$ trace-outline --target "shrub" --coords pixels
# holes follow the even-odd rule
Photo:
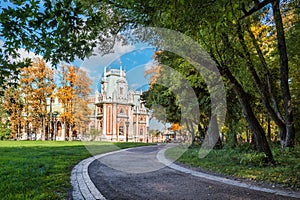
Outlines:
[[[240,161],[240,164],[245,165],[256,166],[261,167],[266,166],[266,164],[267,156],[263,153],[246,153],[248,154],[244,154]]]
[[[10,131],[11,132],[9,128],[1,128],[0,131],[0,138],[1,140],[5,140],[9,139],[10,135]]]

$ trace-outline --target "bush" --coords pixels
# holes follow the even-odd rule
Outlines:
[[[0,138],[1,140],[5,140],[9,139],[10,135],[10,131],[11,132],[9,128],[1,128],[0,131]]]
[[[267,156],[263,153],[246,153],[248,154],[244,154],[240,161],[240,164],[245,165],[252,166],[256,166],[261,167],[266,166],[266,164]]]

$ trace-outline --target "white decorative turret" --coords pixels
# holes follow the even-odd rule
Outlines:
[[[107,67],[105,65],[104,70],[104,78],[103,76],[104,80],[105,81],[106,81],[106,77],[107,75],[106,71]]]

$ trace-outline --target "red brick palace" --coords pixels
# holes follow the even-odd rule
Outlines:
[[[147,130],[148,122],[148,111],[141,101],[140,97],[142,93],[140,92],[128,89],[128,84],[126,78],[126,72],[120,66],[120,69],[105,69],[101,82],[100,91],[96,92],[95,101],[96,108],[95,115],[96,115],[95,120],[96,128],[100,133],[101,135],[99,139],[103,141],[133,141],[148,142],[148,136]]]

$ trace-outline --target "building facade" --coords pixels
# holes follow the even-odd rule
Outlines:
[[[95,127],[100,134],[98,140],[105,141],[121,141],[144,142],[148,142],[148,119],[149,121],[148,111],[141,100],[141,96],[142,92],[131,90],[129,90],[126,78],[126,72],[120,66],[120,69],[104,69],[104,73],[100,85],[100,91],[95,94]]]

